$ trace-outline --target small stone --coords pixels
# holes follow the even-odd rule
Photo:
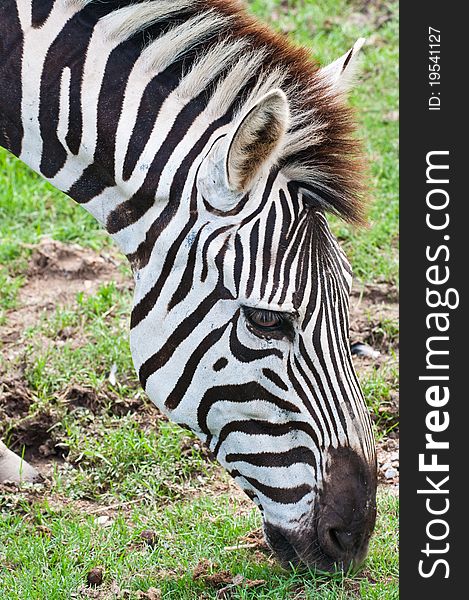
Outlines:
[[[394,110],[385,114],[383,120],[387,122],[398,121],[399,119],[399,112],[398,110]]]
[[[91,569],[87,576],[87,582],[89,587],[96,587],[100,586],[103,582],[104,571],[103,567],[99,566]]]
[[[158,541],[158,537],[156,532],[148,529],[141,532],[140,536],[143,541],[149,546],[153,548],[157,545]]]
[[[361,342],[356,342],[351,345],[351,351],[352,355],[374,359],[380,358],[380,352],[374,349],[370,346]]]
[[[388,468],[385,473],[385,478],[388,479],[394,479],[398,474],[398,472],[393,468]]]
[[[117,379],[116,376],[118,368],[116,363],[113,363],[111,367],[108,379],[111,384],[111,385],[115,387],[117,383]]]
[[[238,574],[234,576],[232,581],[233,585],[238,586],[239,586],[244,582],[245,578],[243,575],[239,574]]]

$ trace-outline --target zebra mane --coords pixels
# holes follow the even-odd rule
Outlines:
[[[363,224],[363,167],[360,142],[356,139],[353,112],[347,105],[345,95],[329,83],[307,49],[296,46],[284,36],[277,33],[248,14],[243,4],[237,0],[119,0],[108,2],[93,0],[61,0],[66,3],[102,13],[100,24],[105,35],[114,41],[134,40],[142,46],[142,66],[150,72],[160,72],[178,64],[180,80],[177,93],[183,102],[207,92],[207,118],[216,119],[232,110],[235,123],[263,95],[274,88],[281,88],[288,98],[291,114],[291,124],[277,158],[278,165],[287,178],[301,187],[306,203],[334,213],[350,222]]]

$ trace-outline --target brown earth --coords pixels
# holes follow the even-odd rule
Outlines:
[[[383,283],[364,286],[357,285],[352,291],[351,304],[351,343],[362,341],[381,353],[375,358],[354,357],[354,363],[358,373],[363,373],[381,369],[384,373],[387,366],[398,364],[399,350],[399,339],[397,334],[390,333],[386,324],[399,322],[399,301],[398,292],[395,287]],[[378,479],[380,483],[391,489],[394,493],[398,493],[399,485],[399,439],[397,427],[377,443],[378,471]],[[398,424],[399,418],[399,395],[397,390],[392,390],[390,396],[381,403],[379,410],[384,412]]]

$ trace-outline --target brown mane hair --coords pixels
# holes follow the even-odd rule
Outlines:
[[[214,81],[235,72],[237,62],[248,60],[250,81],[233,78],[235,89],[230,90],[239,112],[255,99],[251,96],[257,91],[266,92],[265,86],[280,87],[288,98],[292,120],[278,158],[278,165],[286,177],[302,189],[307,204],[336,214],[351,223],[362,224],[364,220],[364,161],[360,142],[357,138],[354,113],[347,103],[344,92],[330,84],[307,49],[297,46],[287,38],[251,16],[239,0],[175,0],[167,5],[172,8],[162,28],[155,32],[150,23],[142,21],[141,33],[156,38],[169,29],[180,32],[182,38],[191,36],[189,19],[206,17],[204,37],[188,41],[185,53],[189,69],[215,48],[232,42],[234,55],[213,54],[213,68],[218,74]],[[97,10],[111,10],[131,4],[126,0],[101,4],[90,0]],[[132,5],[138,7],[144,5],[151,11],[151,2],[145,0]],[[164,9],[164,0],[155,3],[155,11]],[[206,94],[212,93],[216,86],[210,85]],[[182,60],[180,55],[175,61]]]
[[[354,111],[347,105],[344,95],[333,90],[320,75],[319,68],[308,49],[295,45],[284,35],[277,32],[248,13],[243,3],[237,0],[199,0],[199,4],[207,9],[213,8],[218,12],[231,17],[229,34],[235,38],[249,38],[250,45],[255,49],[268,51],[262,67],[266,70],[283,69],[288,71],[285,91],[297,115],[301,118],[296,126],[301,133],[301,126],[307,128],[309,115],[314,114],[323,127],[320,143],[312,143],[305,136],[303,149],[292,155],[284,156],[280,164],[287,175],[298,183],[322,198],[325,209],[333,212],[348,221],[358,224],[364,224],[364,163],[361,144],[355,135],[356,128]],[[309,171],[313,176],[305,181],[304,176]],[[288,91],[291,84],[295,97]],[[318,180],[313,179],[317,172]]]

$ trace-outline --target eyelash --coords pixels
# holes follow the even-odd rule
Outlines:
[[[249,326],[256,334],[271,337],[281,338],[284,337],[293,338],[293,327],[290,315],[283,313],[269,310],[259,309],[248,307],[244,307],[244,313]],[[268,324],[275,321],[275,324]]]

